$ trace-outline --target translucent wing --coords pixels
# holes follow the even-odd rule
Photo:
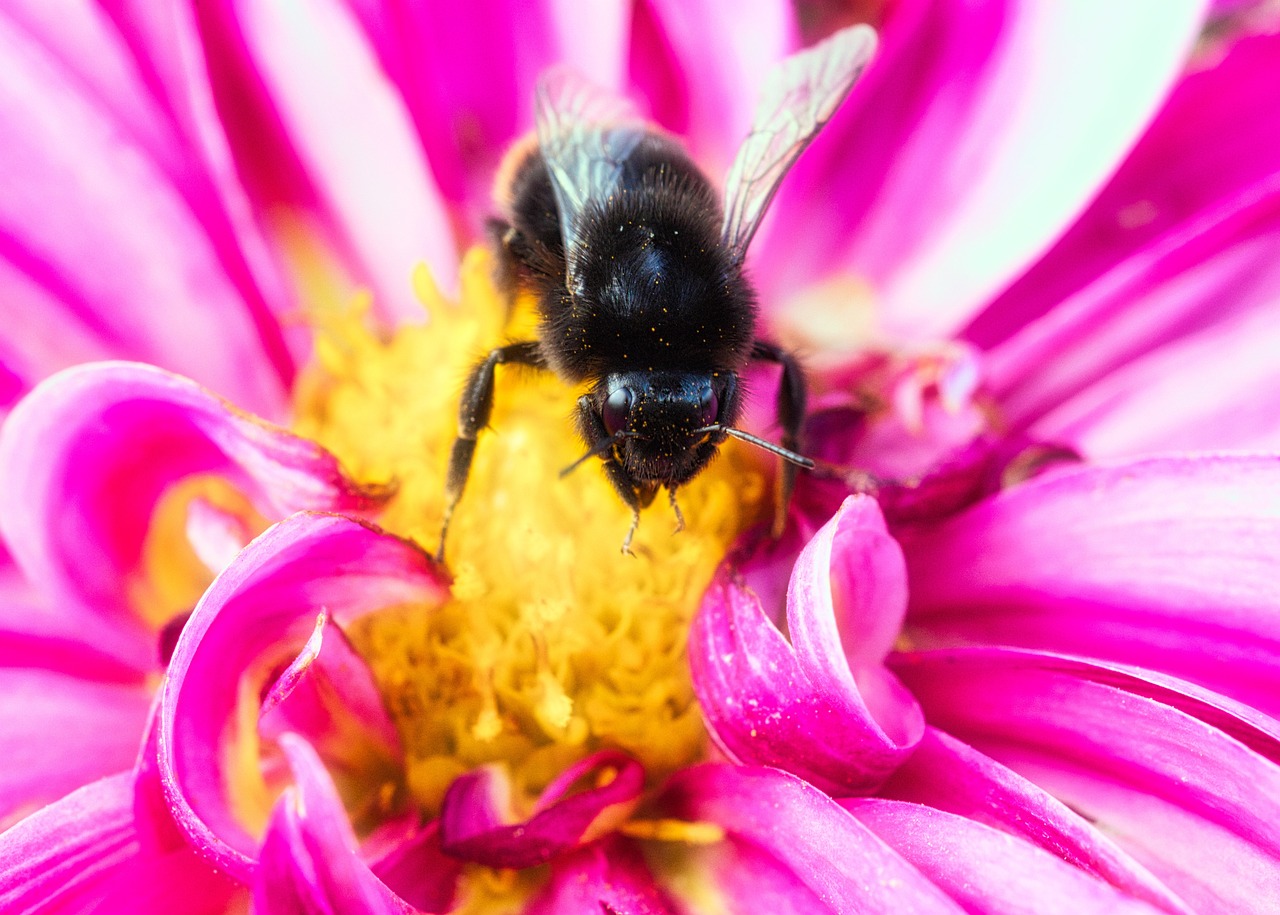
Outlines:
[[[782,62],[767,76],[750,133],[739,149],[726,179],[722,242],[741,262],[768,206],[786,173],[844,100],[871,59],[876,45],[876,34],[869,26],[857,25],[836,33],[821,43]]]
[[[556,66],[542,75],[537,86],[535,119],[539,145],[550,176],[558,207],[567,265],[567,288],[576,292],[573,252],[580,242],[581,216],[592,200],[606,199],[620,183],[624,162],[646,135],[646,126],[627,100],[615,96],[592,84],[568,68]]]

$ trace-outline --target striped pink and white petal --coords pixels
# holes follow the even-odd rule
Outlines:
[[[695,157],[717,184],[721,183],[741,142],[747,137],[764,80],[774,65],[799,48],[799,30],[793,5],[779,0],[695,0],[642,0],[633,5],[631,39],[627,64],[630,83],[648,100],[653,121],[684,138]]]
[[[242,3],[237,0],[221,0],[198,7],[200,31],[217,101],[237,160],[247,170],[249,187],[259,210],[277,215],[278,241],[293,247],[303,270],[338,272],[347,285],[334,290],[340,295],[361,287],[371,288],[377,308],[386,319],[421,319],[423,308],[412,292],[411,276],[416,264],[425,261],[439,279],[456,275],[459,250],[447,207],[422,148],[404,98],[379,65],[375,49],[349,6],[339,0],[320,0],[303,9],[289,2]]]
[[[1266,715],[1280,718],[1280,613],[1275,590],[1280,563],[1280,457],[1227,455],[1163,457],[1061,471],[1011,489],[938,526],[902,532],[912,593],[906,632],[915,645],[984,644],[1014,645],[1108,660],[1182,678],[1248,705]]]
[[[1261,421],[1261,440],[1275,428],[1247,397],[1250,380],[1261,390],[1271,379],[1270,365],[1251,348],[1255,332],[1264,331],[1280,296],[1280,272],[1272,255],[1280,235],[1280,115],[1263,88],[1280,78],[1280,36],[1264,35],[1233,42],[1221,62],[1185,77],[1132,154],[1082,218],[1039,263],[973,322],[966,335],[988,349],[989,383],[1011,425],[1033,425],[1041,434],[1088,441],[1094,424],[1112,427],[1095,436],[1093,453],[1106,457],[1125,450],[1120,425],[1133,420],[1130,450],[1179,444],[1171,427],[1177,420],[1196,448],[1231,446],[1242,440],[1248,426]],[[1155,384],[1159,371],[1173,372],[1174,378]]]
[[[876,290],[877,316],[886,333],[912,341],[952,334],[1039,255],[1083,209],[1139,135],[1177,75],[1199,29],[1206,4],[1192,0],[1148,8],[1110,4],[1102,0],[1061,5],[995,0],[960,7],[931,0],[915,0],[898,5],[883,24],[882,48],[862,84],[796,168],[775,206],[775,231],[756,252],[766,301],[778,301],[813,278],[839,271],[858,274]]]
[[[84,608],[119,625],[145,631],[124,584],[136,573],[153,512],[160,498],[173,483],[194,474],[214,474],[225,478],[269,520],[302,509],[361,511],[375,502],[346,478],[335,459],[317,445],[240,412],[196,383],[153,367],[130,363],[102,363],[70,369],[46,381],[12,413],[0,434],[0,526],[20,568],[30,581],[40,582],[47,600]]]
[[[382,70],[402,96],[434,178],[457,223],[460,244],[479,239],[485,215],[493,211],[493,179],[505,150],[533,127],[533,92],[539,73],[556,62],[565,62],[600,84],[619,91],[625,88],[625,44],[630,11],[626,2],[607,2],[568,6],[549,0],[518,2],[511,0],[479,0],[465,5],[351,0],[346,4],[363,29]]]
[[[259,843],[252,826],[243,819],[244,805],[237,806],[235,785],[260,779],[256,753],[252,754],[251,770],[228,769],[229,763],[210,766],[210,760],[233,760],[232,748],[243,754],[258,742],[257,708],[246,719],[239,705],[245,695],[256,697],[304,649],[322,610],[341,626],[368,612],[403,603],[437,604],[447,591],[439,570],[418,548],[352,519],[334,515],[302,513],[278,523],[243,550],[217,578],[196,607],[178,642],[161,696],[158,738],[159,773],[172,814],[191,843],[220,868],[243,881],[251,879]]]
[[[15,3],[0,14],[0,47],[8,64],[0,77],[0,129],[7,138],[0,155],[0,278],[9,310],[0,341],[0,358],[6,370],[6,405],[44,376],[76,362],[112,357],[142,359],[185,373],[266,416],[280,417],[295,367],[277,317],[289,308],[268,266],[251,267],[245,251],[254,247],[251,226],[233,226],[226,201],[170,114],[138,73],[126,40],[104,13],[87,5],[71,14],[34,3]]]
[[[694,686],[714,741],[731,759],[745,764],[778,766],[828,791],[841,795],[870,793],[909,756],[925,729],[918,705],[882,664],[899,631],[906,604],[906,581],[902,556],[872,498],[852,496],[801,552],[793,570],[787,597],[786,637],[768,617],[755,594],[732,572],[722,572],[705,597],[691,630],[689,649]]]

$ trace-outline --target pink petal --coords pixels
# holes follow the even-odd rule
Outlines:
[[[1280,767],[1208,724],[1143,695],[1080,675],[1081,671],[1052,656],[993,648],[928,652],[900,656],[894,665],[928,711],[929,720],[1041,785],[1088,818],[1196,910],[1266,912],[1280,895],[1280,837],[1274,826],[1280,816]]]
[[[1152,913],[1158,911],[1147,904],[1134,900],[1028,842],[957,815],[906,802],[869,798],[843,800],[843,806],[968,910],[990,914],[1034,912],[1038,915],[1074,915],[1079,912]]]
[[[307,185],[290,203],[306,205],[307,211],[292,214],[313,224],[324,240],[335,243],[357,282],[370,284],[382,313],[401,319],[421,318],[422,306],[414,296],[410,280],[415,265],[424,260],[438,278],[456,275],[457,250],[444,204],[414,132],[411,116],[395,87],[389,83],[357,21],[341,0],[321,0],[302,11],[285,2],[247,3],[225,0],[204,5],[199,11],[203,36],[224,118],[237,118],[229,124],[231,141],[241,159],[259,159],[255,166],[270,182],[293,167],[304,177],[286,175],[283,181]],[[267,125],[265,136],[258,133],[258,125]],[[232,114],[230,105],[246,109]]]
[[[131,775],[126,771],[86,785],[58,802],[44,808],[0,834],[0,908],[7,912],[33,911],[45,905],[54,911],[71,912],[90,905],[114,869],[129,861],[138,851],[132,827],[131,802]]]
[[[957,912],[962,910],[833,800],[799,778],[774,769],[708,764],[684,770],[673,777],[666,794],[660,800],[666,813],[688,820],[711,823],[723,827],[732,842],[753,845],[832,910],[864,913]],[[734,884],[732,878],[718,888],[732,899]]]
[[[142,739],[151,700],[151,690],[141,683],[98,682],[38,668],[0,668],[0,760],[0,822],[13,819],[95,780],[132,766]]]
[[[446,854],[492,867],[518,868],[533,867],[608,833],[634,810],[644,787],[644,769],[632,759],[617,751],[599,751],[570,766],[545,789],[531,817],[514,824],[508,806],[509,788],[504,772],[495,767],[485,767],[457,778],[445,796],[441,816],[441,845]],[[592,783],[592,787],[570,793],[580,783]]]
[[[519,3],[512,0],[480,0],[465,4],[389,3],[349,0],[352,14],[359,20],[385,74],[401,93],[442,195],[462,218],[473,239],[479,237],[483,216],[493,212],[493,181],[503,152],[532,126],[534,85],[539,73],[557,61],[565,61],[605,86],[622,89],[623,48],[628,12],[625,3],[563,5],[552,0]]]
[[[68,605],[46,606],[43,601],[25,593],[25,586],[10,587],[13,579],[18,577],[15,571],[12,576],[0,576],[0,667],[34,667],[87,680],[126,683],[139,683],[145,674],[153,669],[156,661],[156,647],[152,639],[138,639],[135,632],[115,626],[90,609]]]
[[[695,689],[716,742],[733,760],[782,767],[835,794],[871,791],[905,760],[923,732],[924,722],[913,699],[881,665],[899,629],[906,602],[903,560],[872,498],[850,497],[834,518],[808,544],[796,562],[788,594],[787,619],[790,643],[765,615],[757,598],[732,576],[724,572],[706,595],[690,634],[689,653]]]
[[[634,5],[630,53],[630,81],[649,97],[654,119],[664,127],[685,137],[694,155],[717,181],[726,173],[736,151],[748,133],[761,86],[772,65],[799,48],[793,5],[775,0],[752,0],[746,3],[729,0],[645,0]]]
[[[1108,459],[1152,453],[1217,449],[1280,451],[1280,400],[1261,393],[1280,389],[1280,365],[1275,357],[1275,329],[1274,297],[1256,307],[1202,331],[1162,346],[1107,374],[1034,424],[1036,434],[1054,440],[1071,442],[1088,455]]]
[[[224,474],[266,517],[279,517],[298,509],[360,510],[374,504],[345,478],[335,459],[315,444],[240,413],[190,381],[147,366],[111,363],[70,369],[44,383],[12,413],[0,437],[0,525],[21,569],[55,601],[66,601],[130,625],[135,612],[122,585],[135,570],[156,502],[170,484],[192,473]]]
[[[34,4],[0,17],[0,51],[9,63],[0,86],[0,129],[7,138],[0,152],[0,171],[10,185],[0,192],[0,264],[9,318],[0,357],[27,384],[73,362],[109,356],[136,358],[183,371],[250,408],[280,416],[293,367],[278,325],[227,228],[225,215],[206,177],[190,165],[189,152],[133,72],[118,39],[98,16],[84,15],[71,30]]]
[[[1280,540],[1280,458],[1205,456],[1151,459],[1109,466],[1060,471],[1010,490],[935,528],[901,532],[912,587],[908,631],[919,644],[989,643],[1028,646],[1113,660],[1183,677],[1280,718],[1280,620],[1275,593],[1277,557],[1270,545]]]
[[[523,915],[572,915],[576,913],[625,913],[629,915],[673,915],[677,910],[657,887],[643,857],[631,843],[613,839],[589,845],[557,860],[552,865],[550,878],[539,894],[522,909]]]
[[[1106,882],[1128,896],[1173,913],[1187,913],[1185,906],[1145,869],[1078,814],[1034,784],[941,731],[930,729],[912,756],[881,790],[880,797],[915,802],[995,828],[1044,849],[1056,858]]]
[[[262,847],[254,881],[254,911],[263,915],[290,915],[319,912],[350,913],[409,913],[413,909],[379,881],[357,855],[357,841],[335,789],[319,758],[305,741],[291,734],[280,739],[296,779],[296,788],[288,789],[276,804]]]
[[[0,835],[0,910],[16,913],[38,912],[42,915],[78,915],[85,912],[160,915],[180,911],[194,915],[213,915],[225,912],[236,887],[185,848],[158,856],[141,849],[132,822],[131,773],[123,772],[84,787],[31,815]]]
[[[1194,0],[1161,6],[1159,12],[1101,2],[1054,4],[992,2],[962,8],[921,0],[903,6],[885,23],[881,55],[848,105],[791,176],[787,200],[779,200],[776,235],[759,254],[761,265],[793,261],[764,284],[771,297],[842,265],[875,285],[886,331],[915,339],[949,335],[1053,241],[1108,176],[1157,106],[1197,35],[1205,3]],[[841,200],[845,219],[815,226],[812,214],[830,210],[831,199]],[[803,233],[806,243],[798,247],[785,225]]]
[[[416,547],[341,516],[300,514],[275,525],[246,548],[211,585],[184,630],[172,660],[162,696],[158,745],[161,777],[175,818],[193,843],[212,861],[240,879],[247,879],[257,844],[232,809],[228,772],[211,760],[227,760],[227,748],[253,736],[238,733],[235,711],[243,690],[261,689],[281,662],[294,657],[313,629],[317,608],[324,607],[340,624],[362,614],[401,603],[437,603],[445,588],[437,569]]]

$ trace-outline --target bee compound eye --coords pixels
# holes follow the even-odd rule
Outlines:
[[[703,426],[713,425],[717,421],[719,410],[719,401],[714,391],[709,387],[703,390],[700,400],[700,421]]]
[[[610,393],[603,406],[602,417],[606,429],[611,436],[626,428],[629,420],[630,413],[634,400],[634,396],[629,388],[622,387],[614,390]]]

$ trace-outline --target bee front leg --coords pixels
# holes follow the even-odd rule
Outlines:
[[[473,370],[463,391],[459,408],[459,432],[451,451],[446,480],[444,513],[436,561],[443,562],[446,536],[453,513],[465,487],[474,455],[478,433],[488,425],[492,410],[496,367],[501,364],[518,364],[541,368],[546,367],[536,343],[524,342],[494,349]]]
[[[603,453],[603,467],[606,477],[622,499],[632,510],[633,515],[632,522],[621,548],[623,554],[634,555],[629,547],[638,527],[640,510],[650,505],[659,487],[651,483],[641,484],[635,480],[610,449]],[[585,395],[578,400],[578,426],[591,451],[605,446],[613,439],[593,406],[590,398]]]
[[[807,395],[807,386],[803,372],[797,360],[789,353],[777,345],[758,340],[754,343],[751,359],[775,363],[781,366],[782,372],[776,403],[777,417],[782,429],[782,446],[793,452],[800,453]],[[787,511],[794,488],[798,469],[794,464],[784,461],[776,493],[775,512],[771,533],[775,539],[780,537],[785,527]]]

